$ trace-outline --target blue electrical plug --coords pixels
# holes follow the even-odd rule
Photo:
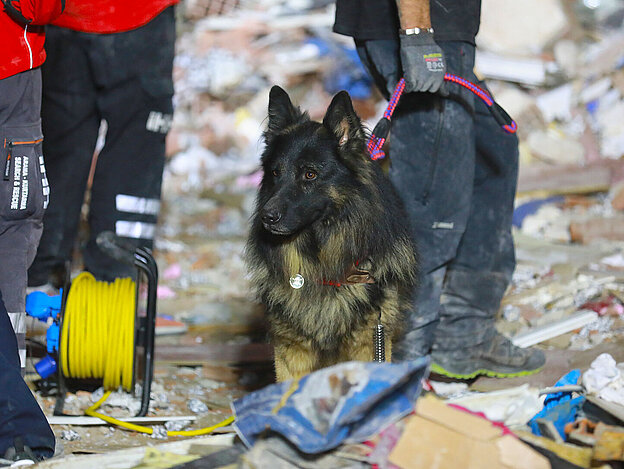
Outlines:
[[[56,361],[51,355],[58,354],[58,350],[60,331],[60,327],[58,315],[60,314],[62,302],[62,288],[58,295],[51,296],[41,291],[35,291],[26,296],[26,310],[27,314],[43,322],[48,323],[51,317],[52,321],[46,333],[46,347],[48,355],[36,364],[35,368],[42,378],[46,378],[56,372]]]
[[[26,300],[26,310],[27,314],[44,322],[47,322],[48,317],[56,318],[57,314],[61,312],[62,296],[62,288],[59,294],[54,296],[50,296],[43,292],[39,291],[35,291],[27,295]]]

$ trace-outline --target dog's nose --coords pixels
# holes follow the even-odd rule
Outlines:
[[[282,217],[282,214],[277,210],[264,210],[261,217],[263,223],[267,225],[273,225],[277,223]]]

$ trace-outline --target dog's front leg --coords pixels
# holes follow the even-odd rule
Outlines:
[[[318,368],[318,356],[310,344],[297,344],[281,342],[277,341],[274,346],[275,366],[276,377],[278,382],[285,381],[291,379],[298,379]]]

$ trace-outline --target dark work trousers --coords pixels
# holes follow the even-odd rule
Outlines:
[[[112,231],[139,246],[151,247],[160,206],[161,185],[165,156],[165,139],[172,122],[172,73],[175,39],[174,8],[170,7],[144,26],[131,31],[112,34],[89,34],[51,26],[46,31],[47,59],[43,68],[43,92],[42,115],[45,140],[44,149],[51,191],[50,204],[44,219],[44,230],[37,256],[29,272],[29,286],[42,285],[71,258],[76,241],[81,211],[101,121],[105,121],[107,128],[103,147],[99,153],[91,187],[88,217],[89,237],[83,250],[84,268],[100,280],[111,281],[117,277],[134,276],[136,269],[113,259],[99,249],[96,243],[97,235],[104,231]]]
[[[39,458],[50,457],[54,454],[55,446],[55,437],[42,411],[32,393],[24,381],[20,372],[20,360],[18,355],[16,338],[11,328],[11,324],[0,293],[0,458],[10,446],[14,446],[15,437],[21,437],[23,444],[28,445]]]
[[[42,221],[48,197],[48,190],[41,147],[42,135],[40,117],[41,89],[41,69],[34,69],[0,80],[0,290],[18,341],[20,358],[23,367],[26,359],[25,335],[26,331],[25,314],[25,300],[27,281],[27,270],[34,258],[42,231]],[[0,343],[0,349],[4,350],[4,343]]]
[[[435,350],[459,350],[487,342],[495,334],[494,323],[496,314],[515,267],[515,254],[511,230],[511,225],[518,170],[518,137],[506,133],[496,122],[480,99],[459,85],[447,83],[448,97],[427,93],[410,93],[402,96],[393,116],[390,137],[390,176],[406,205],[422,261],[421,285],[414,295],[414,303],[405,335],[393,349],[393,358],[399,360],[412,359]],[[388,96],[387,88],[397,81],[400,75],[398,42],[393,41],[368,41],[357,44],[361,59],[374,78],[380,90]],[[482,86],[473,73],[475,49],[472,44],[461,42],[439,42],[444,53],[448,73],[458,75]]]

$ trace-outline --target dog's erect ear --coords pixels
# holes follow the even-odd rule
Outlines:
[[[355,112],[349,95],[346,91],[342,91],[335,95],[327,110],[326,114],[323,120],[323,125],[337,137],[340,146],[342,147],[349,142],[357,138],[361,138],[363,135],[360,119]]]
[[[287,93],[279,86],[276,85],[271,88],[269,95],[268,114],[268,133],[278,133],[290,126],[298,122],[304,115],[298,108],[294,107]]]

